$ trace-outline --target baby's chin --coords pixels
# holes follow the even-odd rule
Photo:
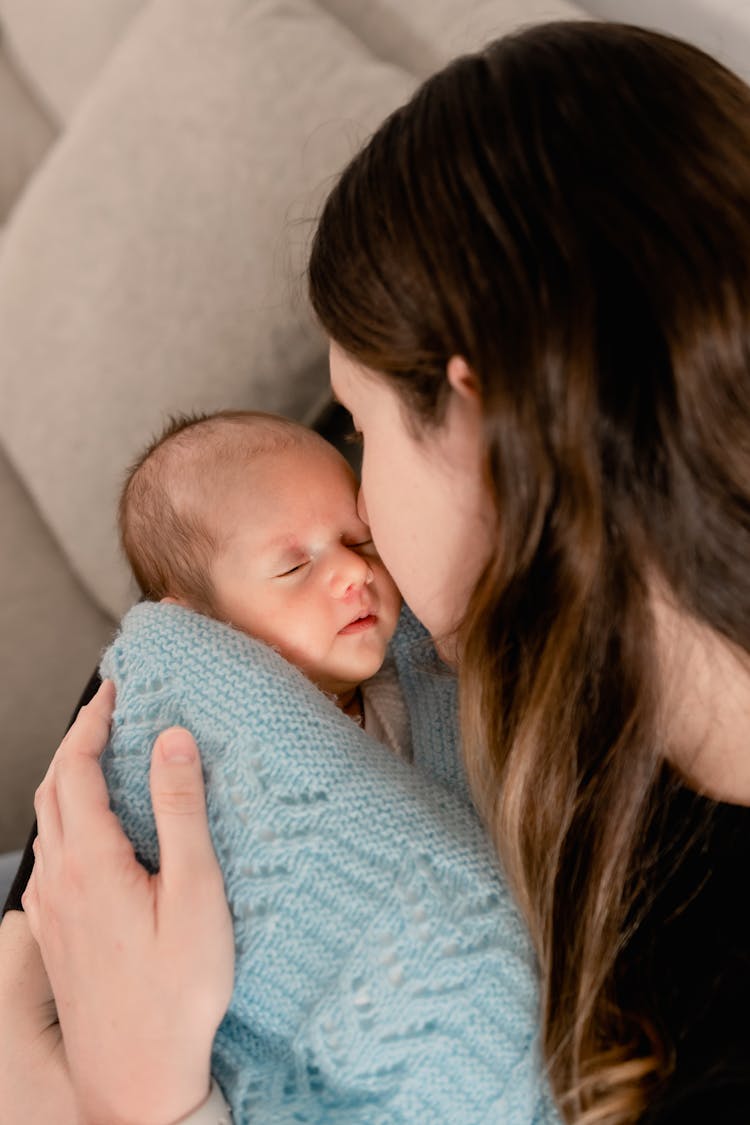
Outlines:
[[[382,666],[385,659],[385,649],[379,657],[369,653],[367,658],[362,658],[345,665],[340,664],[335,667],[329,667],[319,670],[318,675],[314,672],[308,672],[308,676],[326,693],[338,696],[351,692],[362,683],[376,675]]]

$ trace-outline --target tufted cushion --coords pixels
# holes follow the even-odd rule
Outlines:
[[[673,35],[699,46],[734,71],[746,82],[750,82],[750,5],[736,0],[662,0],[661,4],[649,0],[585,0],[593,18],[619,21],[636,24]]]
[[[51,115],[59,123],[67,123],[91,83],[95,79],[133,18],[145,5],[145,0],[19,0],[0,0],[0,21],[5,39],[22,68],[28,81]]]
[[[377,61],[349,32],[308,0],[156,0],[137,19],[8,225],[0,269],[0,440],[83,582],[104,610],[119,616],[133,598],[114,532],[115,504],[124,468],[170,411],[227,407],[268,408],[307,420],[327,393],[325,344],[310,318],[300,280],[313,216],[333,177],[385,115],[410,94],[415,80],[393,67]]]
[[[0,44],[0,223],[4,223],[15,201],[32,172],[38,165],[54,139],[56,130],[27,89],[2,44]]]
[[[319,0],[320,4],[353,30],[376,54],[394,61],[414,74],[425,77],[454,57],[477,49],[491,40],[525,25],[552,20],[588,18],[584,7],[569,0],[430,0],[411,0],[407,6],[395,0]]]
[[[44,524],[30,504],[22,486],[0,451],[0,525],[3,531],[0,552],[0,664],[2,675],[0,698],[0,851],[21,846],[33,821],[32,791],[41,780],[80,691],[112,633],[114,623],[96,609],[66,566]]]

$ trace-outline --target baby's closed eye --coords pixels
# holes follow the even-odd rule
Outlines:
[[[289,569],[275,576],[278,578],[284,578],[292,575],[300,571],[305,567],[309,565],[309,559],[298,563]]]

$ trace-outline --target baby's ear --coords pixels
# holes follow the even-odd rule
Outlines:
[[[171,596],[165,596],[160,599],[160,604],[170,604],[179,605],[185,608],[190,608],[187,602],[183,599]]]

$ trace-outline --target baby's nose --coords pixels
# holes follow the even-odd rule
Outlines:
[[[373,581],[373,573],[368,561],[356,552],[349,548],[343,548],[342,552],[333,569],[331,585],[334,597],[347,598],[357,593],[366,585]]]

